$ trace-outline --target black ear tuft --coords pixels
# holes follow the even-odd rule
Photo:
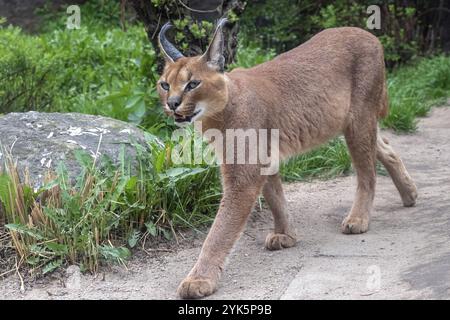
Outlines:
[[[205,52],[202,57],[210,67],[215,69],[220,72],[224,72],[225,60],[223,55],[224,47],[223,30],[222,32],[223,26],[229,21],[225,18],[221,18],[218,22],[213,37],[209,46]]]

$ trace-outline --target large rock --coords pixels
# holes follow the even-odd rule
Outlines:
[[[25,113],[11,113],[0,117],[0,143],[2,147],[12,151],[13,157],[18,160],[18,165],[20,169],[28,168],[31,181],[36,188],[41,185],[45,172],[49,169],[55,169],[60,161],[64,162],[72,178],[81,172],[81,168],[74,155],[74,150],[82,149],[93,157],[104,155],[110,156],[114,163],[119,163],[118,159],[122,146],[125,146],[126,156],[134,160],[136,152],[132,144],[136,142],[143,144],[145,140],[143,131],[130,124],[113,119],[97,116],[73,113],[41,113],[32,111]],[[0,164],[5,156],[0,153]]]

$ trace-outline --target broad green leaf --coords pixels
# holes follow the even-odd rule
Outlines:
[[[147,222],[149,223],[145,223],[145,225],[149,234],[153,236],[154,237],[158,236],[157,235],[157,228],[155,224],[151,222]]]
[[[41,260],[39,256],[31,256],[31,255],[27,257],[26,260],[27,263],[33,266],[38,265],[38,264]]]
[[[127,192],[131,192],[135,191],[138,180],[139,179],[135,176],[133,176],[129,178],[126,184],[125,189]]]
[[[103,246],[99,246],[99,250],[100,252],[106,260],[124,260],[130,257],[131,253],[127,248],[123,247],[112,247],[104,245]]]
[[[160,178],[163,179],[168,178],[173,181],[176,182],[182,179],[186,178],[190,176],[195,175],[204,171],[208,169],[206,168],[191,168],[179,167],[177,168],[173,168],[169,169],[160,175]]]
[[[9,176],[5,174],[1,174],[0,177],[0,200],[3,204],[4,208],[10,213],[13,209],[10,202],[10,189],[12,185],[12,184],[11,180]]]
[[[53,271],[62,265],[63,261],[62,259],[58,259],[50,262],[45,265],[42,271],[43,274],[45,274]]]
[[[74,150],[74,155],[79,164],[84,168],[88,168],[89,169],[92,167],[93,163],[93,158],[85,151],[81,149],[76,149],[78,150]]]
[[[138,230],[134,230],[131,234],[128,240],[128,243],[131,248],[134,248],[139,240],[141,235],[141,234]]]
[[[42,240],[44,237],[38,233],[34,230],[26,226],[18,224],[6,224],[5,227],[12,231],[18,232],[18,233],[22,234],[27,235],[37,240]]]
[[[67,245],[61,244],[54,242],[49,242],[45,244],[47,248],[53,252],[58,255],[63,255],[67,253],[68,252],[68,248]]]
[[[125,109],[130,109],[135,107],[139,102],[143,100],[143,97],[139,95],[135,96],[134,96],[128,100],[125,106]]]

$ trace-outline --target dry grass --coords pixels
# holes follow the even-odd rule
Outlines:
[[[112,262],[124,265],[125,260],[130,256],[130,249],[147,240],[154,241],[159,238],[177,238],[178,227],[195,227],[211,219],[209,214],[215,211],[220,195],[217,172],[214,168],[204,167],[174,167],[167,157],[167,146],[161,143],[155,143],[152,137],[149,141],[149,150],[141,145],[142,150],[138,150],[139,166],[137,173],[132,174],[130,159],[125,158],[125,150],[121,150],[120,163],[117,167],[108,159],[93,160],[90,155],[82,151],[74,153],[82,169],[78,177],[69,177],[68,172],[63,163],[59,164],[55,172],[47,172],[41,188],[34,190],[31,186],[27,172],[20,174],[17,163],[7,150],[1,149],[3,156],[0,171],[0,201],[3,205],[3,229],[8,238],[8,246],[4,243],[0,243],[0,247],[8,256],[12,253],[17,256],[17,262],[7,264],[9,269],[13,264],[18,271],[25,266],[33,274],[49,273],[66,264],[75,264],[80,266],[83,271],[97,272],[100,264]],[[6,250],[14,247],[14,251]]]
[[[14,248],[12,244],[10,235],[4,227],[4,225],[0,225],[0,280],[7,276],[15,271],[15,257],[16,257]]]

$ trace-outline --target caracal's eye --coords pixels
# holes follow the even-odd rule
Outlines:
[[[199,84],[202,82],[199,80],[194,80],[190,81],[187,85],[186,84],[185,91],[190,91],[194,89],[199,86]]]
[[[169,91],[170,87],[170,85],[166,82],[162,81],[160,84],[161,88],[166,91]]]

